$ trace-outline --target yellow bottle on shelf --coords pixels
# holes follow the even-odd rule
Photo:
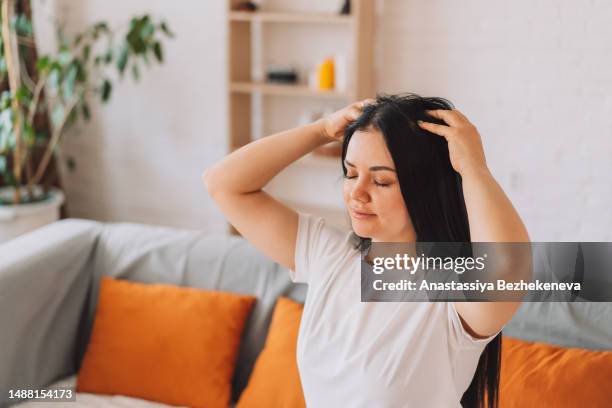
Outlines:
[[[327,58],[320,64],[318,73],[319,81],[319,90],[331,90],[335,88],[334,73],[335,69],[334,66],[334,62],[332,58]]]

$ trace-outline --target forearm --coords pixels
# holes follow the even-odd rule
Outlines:
[[[462,172],[463,190],[469,219],[470,233],[472,242],[503,243],[512,243],[531,242],[528,232],[519,215],[501,187],[494,178],[486,166],[472,169]],[[490,256],[485,278],[492,282],[498,279],[514,282],[522,280],[529,281],[532,277],[532,256],[531,245],[525,244],[487,245],[479,248]],[[474,308],[468,304],[460,307],[468,319],[481,322],[481,333],[492,333],[501,328],[500,323],[504,323],[509,320],[518,307],[525,293],[518,291],[510,291],[502,295],[507,302],[487,302],[479,304]],[[484,321],[494,326],[482,325]]]
[[[209,191],[220,191],[236,193],[247,193],[261,190],[268,182],[289,165],[316,148],[331,141],[324,133],[321,120],[317,122],[277,133],[252,142],[236,150],[204,172],[203,179]]]
[[[462,178],[463,190],[469,221],[471,240],[475,242],[530,242],[529,235],[519,215],[506,195],[503,190],[486,167],[480,167],[464,171]]]

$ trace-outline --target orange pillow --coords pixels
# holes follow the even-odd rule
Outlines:
[[[502,343],[502,360],[500,378],[500,408],[523,407],[601,407],[608,406],[612,400],[612,390],[609,385],[612,378],[612,351],[595,351],[577,348],[567,348],[541,343],[528,342],[504,336]]]
[[[247,386],[242,393],[235,408],[257,408],[261,407],[276,408],[306,407],[303,395],[296,359],[296,351],[299,326],[304,306],[285,297],[280,297],[276,304],[264,348],[258,357],[251,374]]]
[[[186,405],[192,407],[228,407],[231,396],[231,383],[240,342],[244,326],[256,299],[252,296],[159,284],[144,284],[103,277],[92,333],[77,379],[77,392],[124,395],[174,405]]]

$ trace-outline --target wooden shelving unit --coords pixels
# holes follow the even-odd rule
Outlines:
[[[373,0],[351,0],[351,15],[315,12],[309,13],[299,12],[262,10],[253,12],[235,11],[235,7],[240,1],[228,0],[228,103],[229,150],[232,151],[254,140],[254,101],[258,98],[290,98],[292,103],[312,103],[320,100],[343,104],[374,96],[373,67],[374,4]],[[256,30],[259,26],[282,25],[288,31],[298,24],[303,32],[311,29],[318,31],[325,26],[344,32],[349,36],[350,50],[343,49],[338,51],[346,52],[351,56],[347,62],[348,87],[342,90],[318,90],[301,83],[296,85],[267,83],[253,78],[254,48],[265,54],[265,43],[253,48],[253,42],[257,41]],[[339,200],[323,199],[319,202],[307,202],[287,192],[296,186],[313,184],[311,179],[301,180],[295,179],[316,174],[322,179],[331,179],[340,175],[340,158],[310,155],[289,166],[290,181],[275,180],[266,191],[296,209],[317,214],[333,220],[337,226],[346,218],[342,204]],[[318,196],[336,194],[331,188],[327,193],[321,191]],[[321,61],[312,60],[313,65]],[[237,232],[230,227],[232,234]],[[283,173],[276,178],[285,177]]]

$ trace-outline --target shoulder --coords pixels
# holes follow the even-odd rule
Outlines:
[[[321,270],[329,267],[351,256],[360,254],[355,245],[354,234],[330,223],[320,216],[303,212],[298,212],[299,218],[295,252],[295,270],[292,277],[295,282],[307,282]]]
[[[332,250],[357,251],[357,241],[353,232],[342,228],[329,222],[323,217],[309,213],[302,212],[298,212],[299,219],[298,228],[298,239],[302,239],[304,244],[315,244],[319,246],[317,249],[327,252]]]

